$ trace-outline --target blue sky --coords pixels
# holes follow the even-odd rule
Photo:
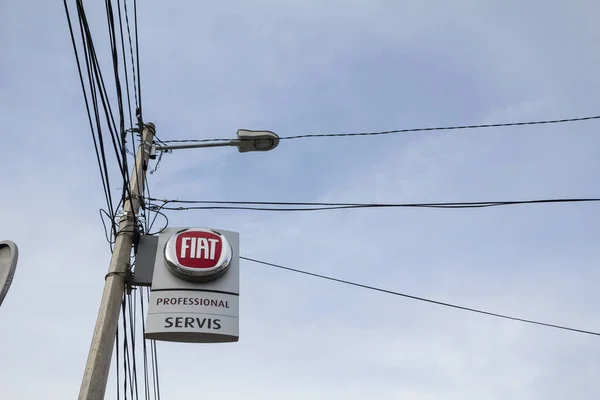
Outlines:
[[[598,4],[592,1],[546,2],[491,1],[261,1],[139,3],[142,93],[145,120],[154,122],[161,139],[233,137],[238,128],[273,130],[283,136],[308,133],[351,132],[598,115],[597,94],[600,89]],[[593,399],[600,390],[600,342],[596,338],[441,308],[242,262],[240,343],[214,346],[158,343],[162,398],[210,398],[415,399]],[[14,399],[73,399],[78,391],[110,255],[98,215],[104,200],[62,4],[6,2],[0,4],[0,118],[3,122],[1,237],[19,244],[20,258],[15,280],[0,310],[0,397]],[[598,282],[599,217],[596,204],[528,206],[477,210],[363,210],[305,214],[267,214],[237,211],[170,212],[171,226],[210,226],[240,232],[242,255],[486,310],[600,331]],[[597,173],[600,169],[598,122],[562,125],[410,134],[369,138],[284,140],[273,153],[240,154],[230,148],[179,151],[164,156],[158,171],[148,178],[153,195],[163,198],[230,200],[382,202],[475,201],[598,196]],[[87,6],[101,58],[110,72],[103,6]],[[107,399],[115,398],[113,369]]]

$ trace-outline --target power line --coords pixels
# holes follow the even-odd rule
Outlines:
[[[95,139],[97,138],[102,155],[104,174],[108,175],[104,150],[103,136],[100,121],[97,96],[99,93],[104,111],[106,123],[109,129],[119,167],[123,176],[127,175],[122,163],[122,146],[120,138],[116,135],[115,131],[117,130],[104,81],[102,73],[96,53],[90,29],[88,24],[86,14],[82,2],[79,0],[76,3],[82,43],[84,51],[90,91],[96,123],[96,131],[91,127],[92,133]],[[109,34],[111,41],[111,52],[113,56],[113,67],[119,61],[115,58],[116,46],[114,31],[114,20],[112,17],[112,5],[108,1],[106,4],[109,29]],[[66,0],[64,3],[71,34],[72,42],[77,61],[78,59],[77,48],[75,42]],[[120,115],[122,115],[122,99],[120,93],[120,84],[118,76],[118,72],[115,68],[115,78],[117,85],[119,108]],[[87,90],[82,81],[83,98],[87,99]],[[80,80],[83,81],[81,69],[81,63],[77,62]],[[90,115],[88,100],[86,100],[86,106]]]
[[[80,26],[82,33],[82,40],[84,43],[84,47],[87,51],[91,65],[94,79],[97,84],[106,120],[119,168],[123,177],[127,173],[123,166],[121,157],[122,155],[122,148],[121,138],[116,133],[117,129],[105,84],[98,58],[96,54],[92,36],[85,11],[81,0],[77,0],[77,4],[79,13]],[[88,71],[90,71],[90,65],[88,65]],[[99,134],[99,140],[103,136]]]
[[[119,115],[119,140],[122,163],[123,164],[121,169],[122,173],[123,185],[122,197],[123,199],[128,191],[128,185],[130,180],[127,163],[126,150],[126,136],[124,106],[121,81],[119,71],[118,47],[113,5],[111,0],[105,0],[107,20],[111,50],[111,55],[113,63],[113,70],[115,79],[117,99],[117,104]],[[120,3],[118,1],[119,28],[123,54],[124,70],[126,81],[128,83],[126,65],[125,61],[123,28],[122,24]],[[128,198],[133,209],[133,200],[130,192]],[[137,216],[133,215],[134,223],[136,223]],[[127,94],[129,97],[129,91],[127,85]],[[129,113],[131,112],[129,107]],[[135,173],[137,174],[137,168]]]
[[[126,144],[126,139],[127,131],[131,131],[131,139],[133,150],[132,152],[135,166],[136,163],[135,140],[130,90],[129,75],[127,65],[123,24],[121,4],[120,0],[117,0],[118,17],[121,48],[125,81],[129,122],[130,130],[125,130],[123,120],[121,126],[122,144],[124,168],[128,174],[128,170],[126,153],[128,152]],[[127,21],[127,27],[129,39],[129,48],[131,56],[132,66],[132,71],[134,86],[134,100],[137,108],[138,101],[137,96],[137,92],[135,86],[135,66],[133,62],[133,51],[131,45],[131,39],[129,31],[129,25],[128,21],[126,0],[124,0],[124,7],[125,17]],[[117,93],[120,94],[120,82],[117,85]],[[115,74],[118,78],[118,71],[115,66]],[[115,63],[117,62],[116,55],[113,57]],[[137,168],[134,173],[137,179]],[[126,183],[129,179],[129,176],[127,176]],[[114,22],[113,24],[113,31],[114,29]],[[121,109],[122,107],[122,100],[121,102]],[[108,1],[107,6],[110,4]],[[132,200],[130,197],[130,203]],[[116,49],[114,52],[116,54]]]
[[[83,13],[82,5],[77,1],[77,10],[82,42],[83,42],[85,64],[87,69],[88,81],[91,93],[88,100],[87,88],[84,82],[82,67],[76,43],[75,36],[68,7],[66,0],[64,0],[64,6],[73,48],[87,113],[98,165],[100,172],[102,183],[111,221],[114,220],[114,216],[115,210],[112,203],[110,184],[104,151],[101,128],[99,121],[99,112],[97,102],[95,84],[90,69],[90,56],[87,48],[94,48],[85,39],[83,30],[81,13]],[[111,226],[111,230],[116,234],[116,229],[114,221]],[[94,114],[93,118],[90,103],[90,99]],[[93,119],[97,125],[95,130]]]
[[[137,385],[134,384],[135,380],[133,376],[132,359],[135,363],[135,354],[131,354],[131,347],[129,346],[128,325],[127,319],[128,311],[127,303],[128,295],[123,293],[121,304],[122,313],[121,312],[124,335],[123,342],[123,350],[124,354],[123,361],[123,369],[124,373],[123,386],[123,390],[124,398],[127,399],[128,392],[128,388],[132,400],[134,397],[134,390],[137,390]]]
[[[75,1],[82,46],[84,55],[84,63],[80,62],[77,46],[66,0],[64,0],[64,5],[84,98],[98,164],[100,171],[107,204],[107,212],[111,225],[111,236],[115,236],[117,227],[116,218],[116,213],[123,201],[115,206],[112,198],[111,186],[103,128],[103,121],[107,126],[120,172],[122,183],[122,199],[128,194],[129,201],[133,201],[129,186],[130,177],[127,165],[125,134],[129,130],[125,130],[125,119],[122,86],[119,71],[117,36],[115,21],[115,11],[111,0],[105,1],[109,40],[116,87],[117,103],[117,108],[119,120],[117,127],[102,72],[84,7],[81,0]],[[129,119],[132,124],[128,74],[126,62],[122,19],[120,2],[118,2],[118,18],[123,62]],[[84,67],[87,78],[87,88],[84,82]],[[132,143],[135,149],[135,138],[132,133]],[[101,104],[105,115],[99,112]],[[133,216],[136,225],[138,216]]]
[[[150,201],[161,201],[163,205],[148,204],[148,208],[155,211],[166,210],[178,211],[199,210],[239,210],[262,211],[289,212],[319,211],[328,210],[374,208],[426,208],[451,209],[482,208],[517,205],[568,203],[600,202],[600,198],[571,198],[506,201],[484,202],[448,202],[426,203],[338,203],[316,202],[271,202],[249,201],[171,200],[162,200],[155,198],[146,198]],[[217,205],[168,207],[167,204],[221,204]]]
[[[135,101],[136,109],[139,108],[138,95],[137,89],[136,70],[136,65],[134,60],[133,47],[132,43],[130,26],[129,19],[129,14],[127,4],[127,0],[123,0],[124,12],[126,24],[127,33],[129,45],[132,69],[134,96]]]
[[[134,24],[135,45],[136,57],[137,82],[138,104],[137,114],[140,133],[142,130],[144,125],[143,121],[142,104],[141,78],[140,67],[139,45],[138,26],[137,0],[133,0]]]
[[[131,135],[132,151],[134,163],[136,166],[135,138],[133,126],[133,120],[131,100],[129,78],[126,56],[122,13],[120,0],[117,0],[117,4],[119,24],[119,29],[121,45],[121,49],[123,62],[123,67],[127,100],[127,108]],[[124,121],[122,121],[121,127],[123,159],[124,168],[128,173],[127,158],[126,154],[128,151],[126,141],[127,130],[124,127]],[[131,56],[133,80],[135,90],[135,66],[133,63],[133,51],[131,45],[131,38],[129,33],[129,43]],[[135,96],[134,100],[137,108],[138,101],[137,98],[137,91],[134,92]],[[124,11],[127,12],[126,0],[124,0]],[[126,15],[128,34],[129,30],[128,16]],[[129,174],[124,181],[126,185],[129,179]],[[115,74],[118,78],[118,71],[115,67]],[[120,93],[120,85],[119,83],[117,93]],[[135,169],[135,176],[137,179],[137,169]],[[130,203],[133,201],[130,197]],[[115,56],[112,58],[116,61]]]
[[[539,125],[556,124],[596,120],[600,119],[600,115],[593,115],[595,116],[578,117],[562,119],[530,121],[487,124],[452,126],[430,127],[400,129],[394,130],[369,132],[341,133],[306,134],[290,136],[280,137],[280,140],[287,140],[309,138],[338,137],[369,136],[386,135],[400,133],[405,133],[435,131],[460,130],[481,129],[487,128],[506,127],[533,125]],[[195,143],[219,141],[229,141],[230,139],[215,138],[217,139],[194,139],[166,140],[165,143]]]
[[[514,321],[537,325],[591,335],[600,336],[600,332],[586,330],[532,320],[515,317],[503,314],[500,314],[454,304],[411,295],[399,292],[359,283],[301,270],[284,266],[255,259],[241,256],[240,258],[244,260],[276,268],[323,279],[335,282],[393,295],[447,307],[475,313],[481,314]]]
[[[136,43],[137,63],[134,60],[133,49],[129,19],[129,13],[127,5],[127,0],[123,0],[123,13],[125,17],[125,23],[127,31],[127,35],[129,46],[129,51],[131,62],[131,68],[133,83],[135,107],[138,129],[136,130],[141,133],[144,127],[141,108],[141,92],[139,74],[139,60],[137,22],[137,2],[134,0],[135,36]],[[119,26],[123,59],[123,64],[126,83],[129,109],[131,139],[133,147],[133,151],[134,165],[136,161],[135,142],[134,128],[131,113],[131,104],[129,98],[129,84],[127,68],[124,40],[124,31],[120,0],[117,0],[119,21]],[[123,131],[123,151],[126,152],[125,141],[126,133]],[[148,218],[145,207],[142,209],[144,220]],[[137,168],[134,172],[136,179],[139,179]],[[134,200],[129,195],[129,201],[132,202]],[[126,161],[125,153],[122,158]],[[137,80],[136,77],[136,70],[137,72]],[[129,179],[129,174],[126,178]],[[127,175],[129,173],[127,168]]]
[[[156,343],[156,340],[149,340],[150,344],[151,352],[152,374],[153,378],[153,384],[154,400],[160,400],[160,377],[158,367],[158,355]],[[146,288],[146,292],[148,299],[148,303],[150,300],[150,288]]]
[[[127,99],[128,109],[129,123],[131,128],[133,128],[133,119],[131,101],[130,87],[129,80],[129,72],[127,66],[126,54],[125,47],[125,42],[123,24],[122,12],[121,8],[121,4],[120,0],[117,0],[117,4],[119,23],[119,30],[121,42],[121,51],[123,55],[123,66],[124,72],[126,93]],[[135,88],[135,66],[133,63],[133,51],[131,47],[131,38],[129,33],[129,42],[130,50],[132,60],[132,73],[134,81],[134,90]],[[134,94],[134,99],[137,108],[137,90]],[[125,13],[127,9],[125,0]],[[127,21],[127,28],[129,32],[129,26]],[[125,16],[127,20],[127,15],[125,15]],[[132,132],[132,138],[133,136],[133,130]]]

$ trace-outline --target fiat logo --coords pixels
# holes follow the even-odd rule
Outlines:
[[[210,229],[196,228],[189,228],[177,232],[168,239],[165,248],[165,258],[168,270],[180,279],[196,282],[203,282],[216,279],[225,274],[232,260],[232,248],[225,236],[219,232]]]

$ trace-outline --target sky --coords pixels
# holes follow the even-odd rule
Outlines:
[[[154,122],[160,139],[234,138],[237,129],[268,129],[281,135],[350,132],[562,118],[597,115],[600,86],[599,3],[592,1],[508,1],[258,0],[219,2],[142,2],[138,3],[142,97],[145,122]],[[161,394],[164,399],[340,399],[478,400],[595,399],[600,391],[600,338],[469,313],[348,286],[241,261],[240,342],[209,345],[158,342]],[[20,257],[14,281],[0,309],[0,399],[74,399],[78,394],[110,256],[98,211],[105,202],[62,2],[22,2],[2,0],[0,4],[0,116],[3,142],[0,169],[4,189],[0,202],[0,240],[11,239],[19,245]],[[464,306],[600,332],[598,251],[600,215],[592,203],[521,206],[471,210],[387,209],[284,214],[237,211],[171,211],[170,226],[205,226],[239,232],[244,256]],[[158,170],[147,178],[154,197],[200,200],[382,202],[488,201],[599,196],[597,177],[600,166],[600,124],[596,121],[567,124],[463,131],[427,132],[370,137],[289,140],[267,153],[240,154],[233,148],[182,150],[164,155]],[[85,2],[98,51],[109,77],[108,39],[103,5]],[[106,399],[116,399],[115,371],[112,367]],[[113,158],[114,199],[120,194]]]

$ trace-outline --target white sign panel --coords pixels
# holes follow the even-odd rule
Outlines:
[[[204,228],[167,228],[159,237],[146,324],[145,337],[150,339],[180,342],[213,343],[238,341],[239,333],[239,235],[235,232]]]

